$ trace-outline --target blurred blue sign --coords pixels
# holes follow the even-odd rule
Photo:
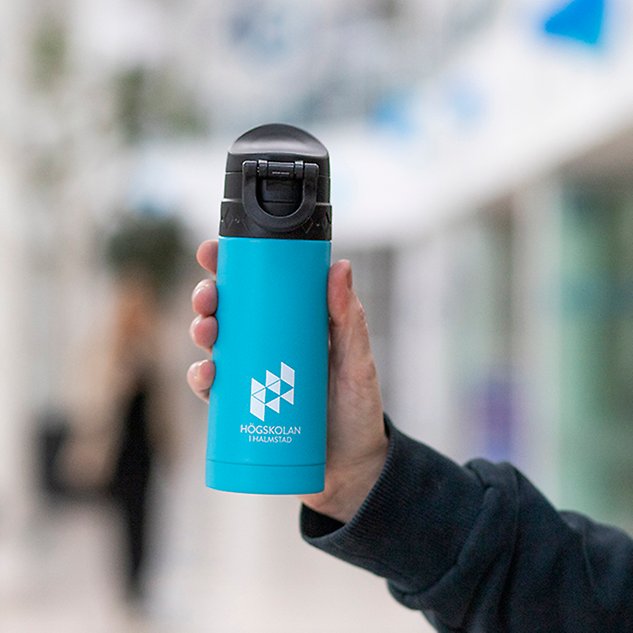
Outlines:
[[[600,44],[603,32],[605,8],[606,0],[573,0],[567,3],[547,19],[544,24],[544,31],[550,35],[567,38],[578,41],[589,46],[596,46]]]
[[[409,138],[416,134],[416,127],[412,109],[413,103],[411,95],[403,92],[396,91],[386,95],[376,103],[373,110],[370,114],[370,122],[377,127],[391,132],[395,135],[404,138]]]

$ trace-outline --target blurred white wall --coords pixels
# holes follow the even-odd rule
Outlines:
[[[5,2],[0,8],[0,79],[5,87],[0,104],[0,351],[0,408],[3,420],[0,426],[0,507],[0,585],[0,597],[13,589],[15,578],[20,579],[22,552],[16,545],[20,532],[24,527],[31,504],[30,452],[28,451],[29,429],[22,424],[29,412],[29,332],[22,327],[28,317],[28,256],[27,243],[28,225],[24,216],[19,212],[27,184],[21,166],[20,108],[25,95],[23,70],[26,59],[22,37],[22,7]]]

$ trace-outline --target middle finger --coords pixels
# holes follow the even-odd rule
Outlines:
[[[190,334],[193,341],[197,346],[209,352],[216,340],[218,331],[217,322],[213,316],[207,317],[198,316],[193,321],[190,327]]]
[[[205,279],[197,284],[192,294],[192,307],[194,311],[204,317],[213,315],[217,308],[217,289],[215,283],[210,279]]]

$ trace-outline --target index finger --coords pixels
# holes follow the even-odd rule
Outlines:
[[[200,244],[197,250],[196,257],[199,264],[205,269],[215,275],[217,270],[217,264],[218,242],[217,240],[206,240]]]

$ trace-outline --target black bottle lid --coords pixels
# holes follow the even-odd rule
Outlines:
[[[221,206],[220,236],[255,237],[286,239],[331,240],[331,220],[329,158],[327,150],[316,138],[299,128],[282,124],[268,124],[253,129],[240,136],[229,149],[226,166],[224,199]]]

